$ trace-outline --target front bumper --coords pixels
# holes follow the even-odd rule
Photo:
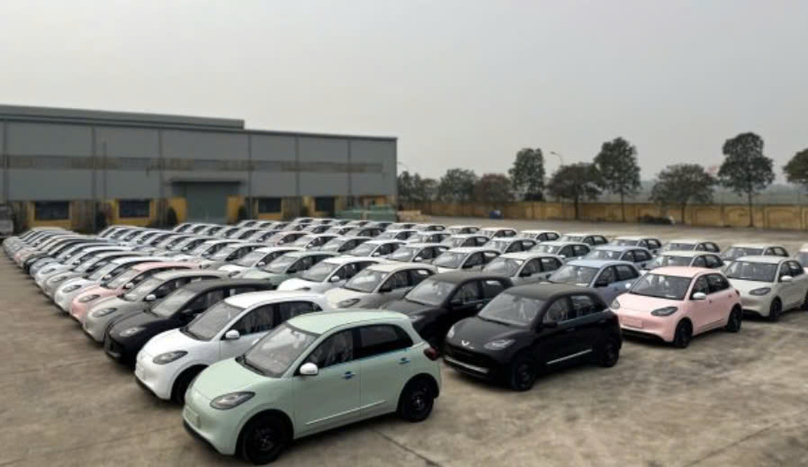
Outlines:
[[[492,381],[500,380],[504,376],[505,372],[502,365],[489,356],[470,351],[449,344],[445,344],[443,359],[447,365],[456,370],[467,375]]]
[[[142,347],[139,342],[128,345],[120,342],[115,339],[109,334],[105,334],[104,341],[104,350],[107,356],[120,363],[129,366],[134,366],[136,362],[137,351]]]
[[[678,315],[681,311],[670,316],[664,317],[651,316],[650,312],[634,313],[615,312],[618,316],[621,328],[624,334],[645,337],[658,338],[666,342],[673,342],[675,331],[675,325],[680,319]]]
[[[768,318],[770,312],[771,302],[774,295],[770,292],[769,294],[761,296],[756,296],[748,294],[744,294],[741,298],[742,306],[744,312],[751,313]]]
[[[248,408],[243,406],[250,406],[249,402],[229,410],[221,410],[213,409],[210,405],[211,400],[205,397],[192,386],[186,395],[182,416],[185,424],[196,436],[211,446],[221,454],[234,455],[236,451],[236,446],[242,418]]]
[[[182,369],[180,360],[164,365],[156,365],[153,361],[154,356],[142,351],[136,356],[135,373],[136,378],[141,385],[150,391],[159,398],[165,400],[171,399],[173,385],[176,377]]]

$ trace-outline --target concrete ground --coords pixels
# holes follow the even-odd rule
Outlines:
[[[294,466],[330,465],[443,466],[495,465],[503,466],[808,466],[808,313],[792,311],[776,324],[748,319],[739,334],[716,332],[695,339],[685,351],[646,342],[627,341],[618,365],[610,370],[586,365],[545,376],[528,393],[515,393],[467,378],[444,366],[444,387],[431,418],[421,424],[406,424],[391,415],[298,442],[280,458],[277,465]],[[109,360],[100,348],[87,339],[73,320],[60,316],[27,276],[4,257],[0,261],[0,466],[37,466],[244,465],[241,461],[220,456],[184,432],[179,407],[158,400],[135,385],[132,373]],[[803,233],[667,227],[640,227],[664,238],[702,236],[717,240],[724,246],[731,242],[753,240],[778,242],[791,249],[802,243]],[[596,230],[612,233],[639,231],[638,225],[476,221],[485,224],[507,224],[519,228],[550,226],[563,231]],[[467,219],[435,219],[450,223],[472,223]]]

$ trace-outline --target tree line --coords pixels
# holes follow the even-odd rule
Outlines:
[[[575,218],[579,218],[579,203],[595,200],[606,191],[619,196],[623,222],[626,218],[625,200],[638,194],[641,186],[636,147],[623,137],[618,138],[604,142],[592,161],[561,165],[550,177],[546,179],[544,154],[540,148],[523,148],[517,152],[512,166],[507,174],[489,173],[479,176],[471,169],[451,168],[438,180],[403,171],[398,177],[398,196],[401,201],[414,202],[435,200],[464,202],[475,201],[499,205],[515,200],[542,201],[546,196],[571,201],[574,205]],[[747,198],[751,214],[755,196],[772,184],[775,178],[774,161],[764,154],[764,140],[758,135],[749,131],[726,140],[722,148],[724,159],[716,175],[709,174],[702,165],[695,163],[679,163],[669,165],[656,175],[651,192],[651,200],[666,207],[680,208],[683,218],[688,204],[712,202],[715,188],[721,186]],[[808,188],[808,149],[804,149],[793,156],[783,168],[787,181]],[[750,226],[754,226],[754,216],[750,215]]]

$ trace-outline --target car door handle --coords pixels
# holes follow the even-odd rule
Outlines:
[[[398,362],[399,364],[404,365],[410,363],[410,359],[405,357],[402,357]]]
[[[352,379],[355,375],[353,372],[349,371],[348,371],[344,373],[343,378],[346,380]]]

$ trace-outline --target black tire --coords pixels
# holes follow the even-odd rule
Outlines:
[[[618,340],[612,337],[607,337],[600,347],[597,359],[599,365],[605,368],[610,368],[616,365],[619,359],[620,348],[620,344]]]
[[[511,389],[517,391],[525,391],[530,390],[533,386],[537,377],[536,363],[532,357],[524,352],[516,355],[509,366],[508,375],[508,384]]]
[[[688,347],[690,342],[692,338],[692,331],[693,333],[692,325],[689,321],[685,320],[680,321],[676,328],[673,343],[674,347],[680,348],[684,348]]]
[[[776,298],[771,302],[768,318],[769,321],[774,322],[778,322],[782,314],[782,301],[778,298]]]
[[[284,420],[280,416],[269,414],[258,416],[250,421],[243,429],[240,438],[240,454],[245,460],[257,465],[266,464],[275,461],[289,443],[291,435]]]
[[[725,328],[726,331],[734,333],[741,331],[742,321],[742,310],[736,307],[731,312],[728,319],[728,322]]]
[[[184,405],[185,395],[188,389],[193,381],[204,368],[190,368],[182,373],[176,380],[173,386],[171,400],[180,405]]]
[[[424,378],[417,378],[407,383],[400,396],[397,411],[399,416],[403,419],[410,422],[420,422],[429,417],[433,408],[435,395],[431,384]]]

